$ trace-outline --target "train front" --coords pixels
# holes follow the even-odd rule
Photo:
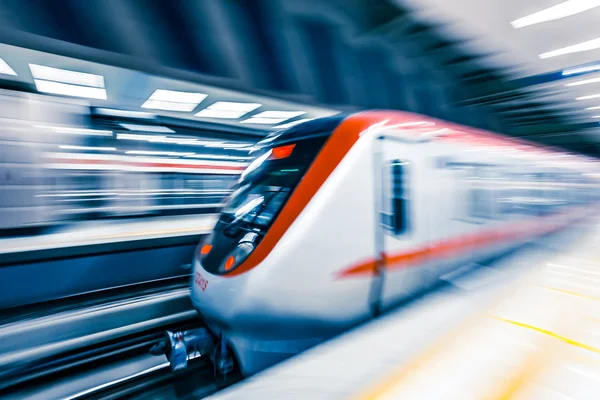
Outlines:
[[[244,350],[257,346],[257,338],[270,337],[270,324],[277,325],[277,319],[285,312],[263,297],[267,280],[273,280],[282,266],[273,262],[271,255],[300,211],[308,200],[306,193],[299,193],[296,189],[334,129],[342,121],[339,117],[312,121],[267,138],[259,144],[258,156],[243,173],[235,191],[224,208],[211,234],[197,249],[193,264],[192,303],[215,336],[224,339],[242,365],[244,372],[254,372],[277,360],[268,361],[261,357],[260,366],[255,362],[257,357]],[[275,332],[273,340],[279,339]]]

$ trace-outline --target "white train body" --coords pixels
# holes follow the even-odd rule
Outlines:
[[[212,234],[196,253],[191,301],[216,335],[222,335],[235,353],[245,374],[254,373],[394,306],[431,286],[448,273],[467,264],[495,257],[540,235],[561,227],[589,212],[597,196],[597,164],[592,160],[566,154],[486,133],[407,113],[391,112],[367,112],[348,116],[312,121],[262,141],[263,156],[250,166]]]

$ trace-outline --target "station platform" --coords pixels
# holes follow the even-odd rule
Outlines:
[[[211,400],[252,399],[461,399],[598,399],[600,393],[600,219],[593,217],[580,226],[542,238],[492,264],[478,267],[468,273],[449,278],[447,285],[371,322],[335,338],[212,396]]]
[[[9,237],[0,239],[0,256],[10,253],[34,251],[71,247],[85,245],[94,245],[135,240],[139,240],[195,234],[204,234],[209,233],[216,221],[217,214],[203,214],[199,215],[191,215],[148,217],[143,219],[101,220],[80,222],[66,226],[44,234],[32,236]]]

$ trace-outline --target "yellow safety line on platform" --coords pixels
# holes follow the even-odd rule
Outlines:
[[[576,292],[550,287],[538,285],[531,285],[533,286],[548,290],[555,291],[561,293],[570,295],[584,298],[597,301],[600,300],[600,298],[596,297],[590,296]]]
[[[594,352],[600,354],[600,349],[565,337],[545,329],[537,327],[524,323],[504,318],[497,316],[491,315],[489,316],[493,318],[505,322],[518,326],[536,331],[543,334],[550,336],[563,342],[574,346]]]

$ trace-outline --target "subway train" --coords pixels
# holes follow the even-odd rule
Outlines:
[[[236,360],[243,374],[250,375],[388,310],[430,288],[457,268],[495,258],[540,235],[550,233],[594,212],[598,196],[598,163],[594,160],[499,135],[414,114],[402,112],[368,111],[313,120],[270,135],[258,144],[254,159],[242,174],[212,233],[197,249],[193,264],[190,299],[217,343],[216,349]],[[183,337],[182,333],[171,337],[171,346]]]

